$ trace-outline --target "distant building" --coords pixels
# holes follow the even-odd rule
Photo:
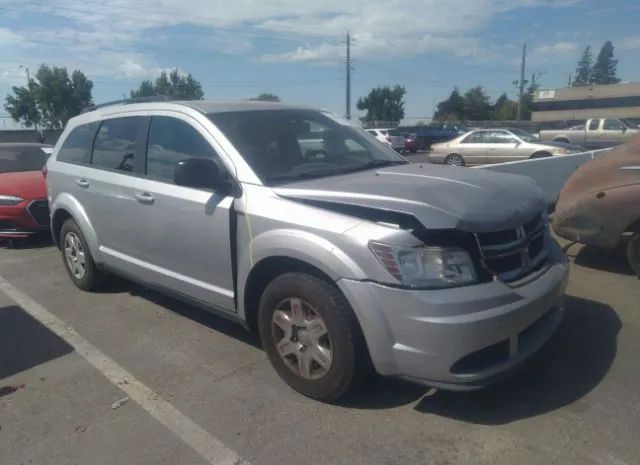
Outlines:
[[[640,118],[640,83],[622,83],[609,85],[596,85],[580,87],[573,87],[539,91],[534,96],[532,110],[532,121],[541,121],[583,120],[591,118],[605,117],[624,118]]]

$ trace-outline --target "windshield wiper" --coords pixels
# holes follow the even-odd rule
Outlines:
[[[341,170],[341,173],[360,171],[377,168],[396,165],[402,165],[410,163],[404,160],[394,160],[374,159],[376,160],[371,160],[363,164],[349,168],[345,170]]]
[[[337,170],[319,170],[317,171],[306,171],[295,173],[287,173],[269,176],[265,178],[268,181],[282,181],[302,179],[309,179],[337,174]]]

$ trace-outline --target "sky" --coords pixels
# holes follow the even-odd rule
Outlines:
[[[620,79],[640,82],[640,0],[182,0],[0,0],[0,95],[3,101],[12,86],[26,84],[25,67],[33,73],[41,63],[81,70],[94,82],[93,98],[97,103],[121,98],[145,79],[153,79],[163,70],[177,68],[184,73],[190,73],[203,84],[206,98],[217,100],[246,99],[264,92],[272,92],[288,103],[306,104],[345,114],[345,37],[348,29],[353,37],[352,112],[357,116],[356,100],[377,85],[404,85],[407,122],[431,118],[435,104],[458,86],[462,91],[480,84],[494,100],[503,92],[515,99],[522,44],[527,42],[527,80],[534,73],[544,89],[565,86],[587,44],[597,52],[605,40],[613,40]]]

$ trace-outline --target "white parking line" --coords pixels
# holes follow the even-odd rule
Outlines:
[[[0,289],[25,311],[72,346],[76,351],[80,355],[103,374],[112,383],[124,392],[147,412],[193,449],[208,462],[213,465],[251,465],[236,453],[195,423],[166,401],[158,394],[82,337],[68,324],[51,313],[24,293],[0,276]]]

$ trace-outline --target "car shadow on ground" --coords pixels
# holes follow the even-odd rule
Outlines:
[[[141,297],[174,313],[189,319],[208,328],[217,332],[221,333],[255,347],[261,348],[260,340],[257,335],[247,330],[239,324],[226,318],[219,316],[214,313],[178,300],[154,290],[110,274],[104,288],[99,292],[110,293],[121,293],[126,292],[133,296]]]
[[[589,246],[582,246],[575,254],[571,254],[571,248],[568,252],[568,255],[573,258],[574,264],[591,269],[625,275],[635,275],[627,260],[624,248],[618,248],[611,250],[607,250]]]
[[[18,306],[0,307],[0,388],[7,388],[2,381],[5,378],[73,352],[74,348]],[[11,389],[0,389],[0,398],[3,392],[7,392]]]
[[[47,232],[42,232],[26,239],[12,239],[0,238],[0,249],[15,249],[19,250],[40,249],[51,247],[53,246],[53,241],[51,235]]]
[[[423,398],[415,407],[417,411],[433,414],[475,424],[500,425],[543,414],[564,407],[577,411],[589,409],[588,403],[580,400],[603,380],[615,358],[617,349],[617,335],[621,328],[621,323],[615,311],[606,304],[567,295],[565,319],[554,336],[523,368],[520,372],[504,382],[483,390],[464,393],[440,391],[431,396]]]

